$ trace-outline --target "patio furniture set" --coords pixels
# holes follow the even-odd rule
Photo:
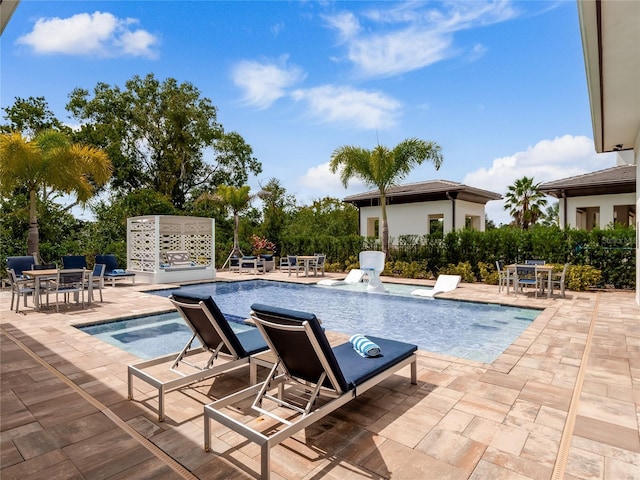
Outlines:
[[[554,267],[546,264],[544,260],[533,259],[525,260],[525,264],[511,264],[506,266],[500,261],[495,262],[499,277],[498,287],[500,293],[504,288],[507,295],[512,287],[515,294],[524,293],[526,288],[533,289],[535,297],[546,292],[547,298],[550,298],[554,290],[559,290],[561,296],[565,298],[565,282],[569,264],[564,264],[563,268],[560,272],[554,271]]]
[[[69,255],[61,257],[62,269],[55,264],[42,264],[38,262],[35,256],[19,256],[7,257],[7,272],[12,295],[10,309],[13,310],[15,300],[15,312],[19,312],[20,301],[22,297],[24,306],[27,307],[27,297],[32,296],[35,310],[40,310],[42,306],[42,297],[46,295],[46,306],[50,306],[49,296],[55,294],[55,301],[56,311],[59,311],[60,299],[66,304],[70,302],[72,293],[76,304],[84,308],[85,300],[84,292],[87,291],[87,303],[91,304],[94,298],[94,290],[99,291],[101,303],[103,299],[102,292],[105,280],[111,280],[114,287],[116,280],[129,279],[135,282],[135,274],[117,268],[117,261],[114,254],[96,255],[93,269],[88,269],[85,256],[75,255]]]

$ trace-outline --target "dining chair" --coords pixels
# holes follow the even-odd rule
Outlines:
[[[16,305],[16,313],[19,313],[20,297],[24,297],[24,306],[27,307],[27,295],[35,295],[35,290],[33,280],[27,279],[18,279],[14,269],[8,267],[7,271],[11,289],[11,303],[10,310],[13,310],[14,300],[15,298],[17,300]]]
[[[529,259],[525,260],[525,265],[545,265],[545,260],[535,259]]]
[[[86,269],[82,268],[77,269],[63,269],[58,271],[55,280],[50,289],[50,293],[56,292],[56,311],[59,311],[59,295],[62,294],[65,303],[69,303],[70,294],[74,294],[77,306],[80,301],[83,309],[84,307],[84,291],[86,287]]]
[[[103,297],[102,290],[104,287],[104,273],[106,265],[104,264],[95,264],[92,273],[90,282],[91,284],[89,301],[93,301],[94,300],[93,296],[96,289],[99,290],[100,296],[100,302],[103,302]]]
[[[503,288],[507,288],[508,277],[508,273],[504,266],[503,262],[499,260],[497,261],[496,262],[496,269],[499,275],[498,280],[499,292],[501,292]]]
[[[534,287],[535,297],[537,298],[539,289],[541,284],[541,281],[537,271],[537,265],[517,265],[515,271],[515,286],[514,284],[516,295],[519,288],[523,294],[525,287]]]
[[[558,287],[560,291],[561,296],[565,299],[565,284],[567,271],[570,264],[569,263],[565,263],[561,272],[553,272],[551,278],[551,296],[553,293],[554,287]]]

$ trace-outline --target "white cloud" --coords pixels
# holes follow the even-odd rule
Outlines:
[[[551,140],[543,140],[525,150],[506,157],[497,158],[493,160],[491,167],[479,169],[466,175],[461,182],[467,185],[484,189],[498,193],[504,196],[508,189],[516,180],[525,176],[534,178],[534,183],[542,183],[561,179],[611,167],[615,165],[615,154],[596,154],[592,140],[584,136],[565,135]],[[509,223],[510,219],[504,208],[504,201],[492,201],[487,204],[487,214],[496,224]],[[549,203],[556,201],[550,196]]]
[[[345,189],[340,179],[339,173],[331,173],[329,166],[329,161],[308,169],[305,175],[298,178],[298,184],[302,187],[301,190],[305,192],[308,198],[303,199],[308,201],[315,198],[328,196],[342,198],[351,194],[368,190],[361,180],[355,178],[349,181],[348,188]]]
[[[267,108],[280,98],[286,94],[286,88],[294,85],[305,78],[304,71],[300,67],[286,65],[287,56],[283,56],[278,63],[262,63],[255,61],[242,61],[233,68],[232,79],[236,86],[244,90],[243,100],[246,104],[255,106],[262,109]]]
[[[158,54],[153,50],[159,43],[159,38],[146,31],[132,28],[138,21],[130,18],[120,19],[111,14],[97,11],[92,14],[83,13],[67,18],[42,18],[37,20],[32,31],[18,39],[16,43],[30,46],[37,54],[48,55],[57,54],[108,57],[129,56],[155,58]]]
[[[378,77],[398,74],[422,68],[439,61],[457,56],[465,50],[470,51],[469,59],[474,62],[485,53],[485,48],[480,45],[463,48],[454,46],[454,33],[462,30],[466,30],[504,21],[515,17],[517,13],[508,0],[485,2],[470,1],[440,3],[437,8],[431,8],[431,3],[423,2],[392,3],[390,8],[366,10],[359,19],[352,12],[342,12],[333,16],[324,16],[326,24],[337,32],[339,40],[346,44],[348,58],[357,68],[361,75]]]
[[[310,89],[293,91],[292,97],[298,101],[308,102],[309,114],[324,123],[334,122],[345,123],[358,128],[370,129],[379,128],[388,128],[394,125],[401,105],[398,101],[382,93],[359,90],[344,86],[326,85]]]

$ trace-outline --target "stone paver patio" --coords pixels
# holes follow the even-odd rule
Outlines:
[[[410,385],[408,368],[271,450],[272,478],[299,479],[335,478],[458,479],[640,479],[640,311],[631,292],[567,292],[566,299],[500,294],[495,286],[465,284],[442,297],[545,308],[532,324],[492,365],[419,351],[418,385]],[[73,325],[169,310],[169,300],[144,293],[150,286],[125,284],[104,289],[104,301],[79,309],[34,311],[30,306],[19,314],[9,311],[10,292],[0,292],[1,358],[0,423],[1,479],[72,478],[100,479],[229,478],[258,478],[260,449],[222,426],[215,426],[211,453],[203,450],[203,404],[247,386],[246,369],[167,394],[166,421],[158,423],[155,399],[146,385],[137,382],[135,400],[127,400],[127,365],[140,359],[77,330]],[[318,279],[296,278],[275,271],[259,278],[313,283]],[[255,277],[221,272],[218,278],[235,280]],[[343,340],[343,335],[331,333],[331,341]]]

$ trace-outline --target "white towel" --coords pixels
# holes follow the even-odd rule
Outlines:
[[[364,336],[360,334],[352,335],[349,341],[352,345],[355,351],[363,357],[375,357],[380,355],[381,351],[380,347],[376,344]]]

